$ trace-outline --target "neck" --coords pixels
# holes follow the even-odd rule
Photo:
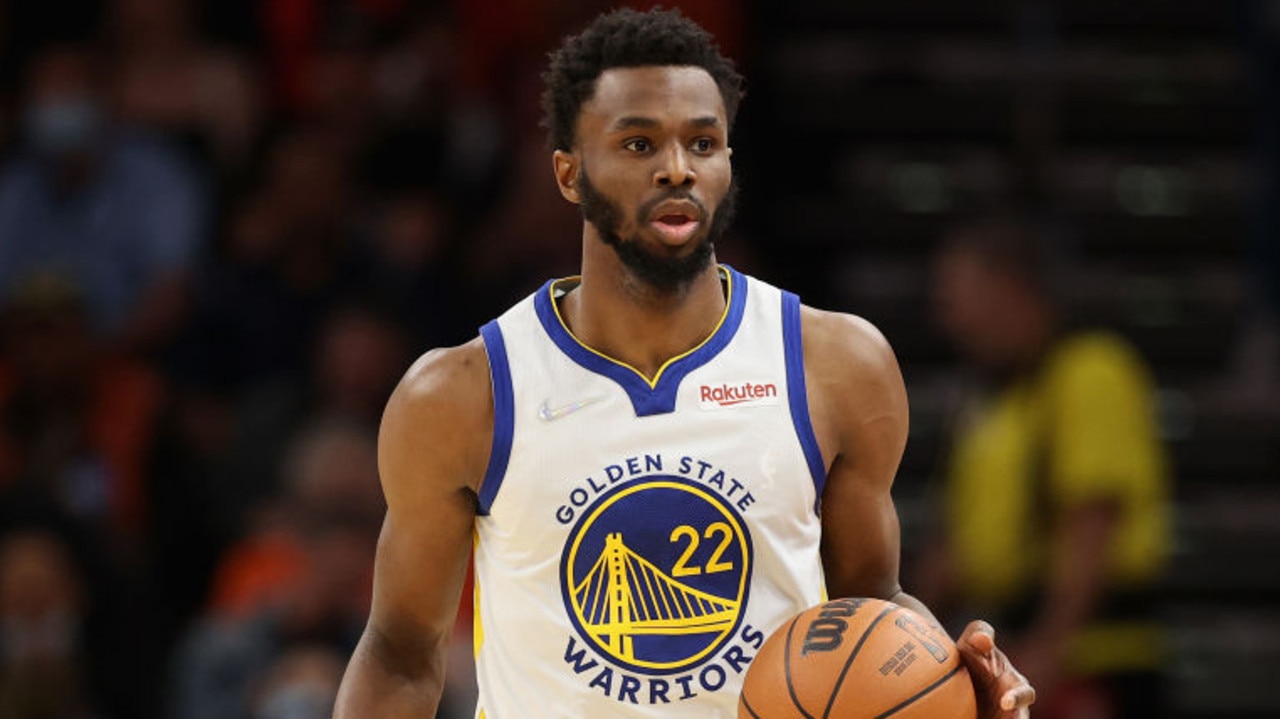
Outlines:
[[[593,235],[584,236],[582,278],[579,287],[562,300],[561,313],[573,334],[589,347],[636,368],[651,380],[668,360],[697,346],[713,332],[723,316],[726,304],[719,267],[713,262],[687,285],[670,292],[653,288],[634,277],[621,262],[614,251]]]
[[[1047,309],[1036,308],[1014,324],[1020,328],[1014,333],[1022,339],[1009,347],[1003,365],[998,367],[999,373],[1011,377],[1019,377],[1037,370],[1053,343],[1056,336],[1056,324],[1052,315]]]

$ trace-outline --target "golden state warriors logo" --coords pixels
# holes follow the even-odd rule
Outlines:
[[[675,672],[697,666],[721,648],[737,629],[746,603],[751,571],[751,545],[742,520],[732,505],[709,488],[675,476],[645,476],[604,495],[583,513],[569,536],[561,562],[562,591],[568,613],[582,639],[621,667],[650,674]]]

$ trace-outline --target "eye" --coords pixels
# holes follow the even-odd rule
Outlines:
[[[647,152],[651,149],[651,145],[647,139],[643,138],[634,138],[627,141],[623,144],[624,148],[633,152],[639,153],[643,153]]]
[[[692,150],[701,153],[707,153],[712,151],[716,145],[712,138],[703,137],[695,140],[692,144]]]

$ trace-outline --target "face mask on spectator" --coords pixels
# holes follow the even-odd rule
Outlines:
[[[25,128],[28,139],[36,150],[47,155],[58,156],[89,149],[95,140],[102,125],[101,111],[89,97],[73,96],[44,101],[29,108],[25,118]]]
[[[325,719],[330,716],[333,710],[333,697],[322,688],[307,684],[296,684],[280,688],[267,697],[255,719]]]

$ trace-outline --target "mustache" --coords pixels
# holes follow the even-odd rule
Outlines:
[[[641,204],[636,212],[637,224],[643,224],[644,219],[648,217],[657,206],[664,202],[676,200],[688,201],[696,207],[703,221],[708,218],[708,213],[704,205],[686,188],[674,188],[648,200]]]

